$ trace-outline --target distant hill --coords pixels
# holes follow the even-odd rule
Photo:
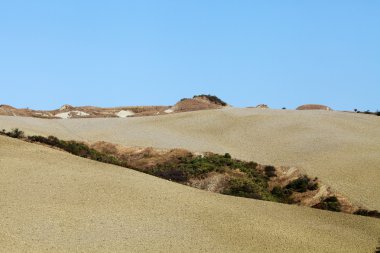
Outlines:
[[[329,107],[324,105],[314,104],[304,104],[306,105],[302,105],[296,108],[296,110],[322,110],[331,111],[333,110]]]
[[[209,95],[197,95],[192,98],[181,99],[180,101],[173,106],[127,106],[108,108],[104,108],[92,106],[78,106],[78,107],[66,104],[55,110],[42,110],[20,109],[7,105],[0,105],[0,115],[45,118],[60,118],[64,119],[71,118],[118,118],[133,117],[162,115],[172,113],[213,109],[218,109],[228,105],[227,103],[215,96]]]
[[[192,98],[186,98],[182,99],[171,108],[172,111],[175,112],[198,111],[199,110],[218,109],[228,105],[227,104],[227,103],[218,98],[218,97],[210,95],[197,95]]]

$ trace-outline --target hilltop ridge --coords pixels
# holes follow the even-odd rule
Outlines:
[[[173,113],[213,109],[220,109],[228,104],[217,97],[212,95],[194,95],[193,98],[186,98],[182,99],[172,106],[125,106],[106,108],[91,106],[74,106],[67,104],[63,105],[59,108],[54,110],[34,110],[27,108],[16,108],[9,105],[0,105],[0,115],[11,116],[36,117],[39,118],[59,118],[63,119],[74,118],[120,118],[131,117],[146,116],[163,115]]]

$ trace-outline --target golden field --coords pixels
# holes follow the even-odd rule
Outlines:
[[[0,188],[2,193],[0,199],[0,243],[2,252],[209,252],[373,252],[380,230],[380,220],[376,219],[275,203],[215,194],[174,183],[120,167],[99,163],[46,147],[0,136]]]
[[[369,115],[332,111],[298,111],[284,110],[227,108],[219,110],[209,110],[150,117],[122,118],[69,119],[65,120],[4,116],[0,116],[0,128],[10,129],[17,127],[29,134],[54,135],[61,138],[89,141],[98,141],[102,140],[129,146],[151,146],[159,148],[184,148],[193,151],[209,151],[219,153],[230,153],[234,157],[246,160],[251,160],[264,164],[294,166],[299,168],[311,176],[316,176],[337,191],[345,195],[355,203],[367,208],[380,210],[380,189],[377,184],[380,180],[380,117]]]

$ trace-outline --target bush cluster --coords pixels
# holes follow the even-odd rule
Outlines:
[[[247,198],[260,199],[264,199],[264,196],[267,195],[265,189],[264,189],[258,184],[248,178],[234,178],[229,180],[229,186],[222,193],[224,194],[238,196]]]
[[[209,95],[202,94],[200,95],[196,95],[192,97],[195,98],[199,97],[203,97],[207,98],[210,101],[214,103],[222,106],[226,106],[228,104],[216,96],[208,94]]]
[[[39,136],[28,136],[28,140],[32,142],[37,142],[45,144],[62,149],[72,154],[82,157],[87,158],[98,161],[117,165],[121,165],[121,162],[116,158],[114,156],[101,153],[89,147],[85,144],[80,142],[59,140],[57,137],[51,136],[47,137]]]
[[[269,177],[276,177],[277,175],[276,176],[276,171],[275,167],[271,166],[265,166],[264,171],[266,176]]]
[[[326,198],[319,203],[311,207],[319,209],[332,211],[339,212],[341,211],[341,205],[339,201],[336,196],[332,196]]]
[[[185,182],[189,180],[189,174],[182,168],[177,168],[176,166],[158,165],[158,166],[149,171],[148,172],[148,173],[158,177],[166,179],[171,181],[180,182],[180,183]]]
[[[370,114],[371,115],[380,116],[380,112],[378,109],[376,112],[372,112],[368,110],[367,110],[363,112],[356,109],[353,110],[357,113]]]
[[[272,190],[271,193],[274,197],[276,197],[279,202],[286,203],[294,203],[294,201],[291,197],[291,196],[294,192],[298,192],[302,193],[308,191],[312,191],[318,189],[318,184],[310,179],[310,178],[306,176],[302,176],[302,177],[296,179],[292,181],[284,187],[275,186]]]
[[[229,180],[223,192],[223,194],[266,200],[273,200],[274,198],[268,189],[268,178],[261,174],[256,170],[257,164],[253,162],[244,162],[239,160],[233,159],[230,154],[226,153],[225,155],[212,154],[208,154],[204,156],[200,156],[184,157],[180,158],[176,161],[160,164],[146,173],[170,180],[182,183],[187,181],[192,178],[202,178],[206,177],[208,173],[212,172],[223,173],[228,171],[237,169],[242,172],[244,172],[244,176],[238,178],[234,177]]]
[[[280,187],[281,186],[276,186],[272,189],[271,193],[276,199],[278,202],[291,204],[294,203],[293,199],[290,197],[292,193],[291,191]]]
[[[285,188],[285,189],[296,192],[305,192],[309,190],[311,191],[314,190],[318,189],[318,184],[314,182],[308,177],[307,176],[303,176],[289,183]]]
[[[268,183],[271,177],[276,177],[276,169],[272,166],[268,166],[264,167],[264,173],[257,169],[258,164],[254,162],[246,162],[234,159],[228,153],[221,155],[209,153],[203,156],[190,156],[180,157],[175,160],[158,164],[152,169],[147,171],[142,168],[134,168],[134,169],[176,182],[185,183],[192,178],[202,178],[211,172],[225,173],[234,170],[240,171],[239,176],[232,176],[228,182],[222,193],[235,196],[287,203],[294,203],[290,196],[295,192],[303,192],[315,190],[319,187],[315,180],[312,180],[306,176],[301,177],[291,182],[283,188],[278,186],[269,191]],[[61,149],[75,155],[106,163],[132,168],[128,164],[127,159],[118,159],[112,155],[97,151],[84,143],[75,141],[65,141],[53,136],[46,137],[40,136],[29,136],[25,138],[23,131],[16,128],[8,132],[5,130],[0,131],[0,135],[5,135],[14,138],[25,139],[31,142],[37,142]],[[332,196],[324,199],[312,208],[315,208],[339,212],[341,209],[341,205],[336,197]],[[380,213],[377,211],[372,211],[360,209],[353,214],[380,218]]]
[[[10,137],[13,138],[20,138],[20,139],[25,137],[24,132],[18,129],[19,128],[16,128],[12,129],[13,130],[7,132],[5,129],[1,129],[3,130],[0,132],[1,135],[5,135]]]
[[[354,213],[354,214],[363,216],[367,216],[371,217],[380,218],[380,212],[379,212],[376,210],[371,210],[373,211],[362,209],[360,209],[355,212]]]
[[[226,153],[225,155],[209,154],[203,156],[199,156],[181,157],[176,160],[157,165],[150,173],[157,176],[161,175],[165,175],[165,178],[175,181],[185,181],[191,178],[201,178],[211,172],[217,172],[222,173],[229,169],[233,169],[250,170],[250,166],[252,166],[252,164],[245,163],[231,158],[230,154]],[[173,178],[170,177],[171,174]]]

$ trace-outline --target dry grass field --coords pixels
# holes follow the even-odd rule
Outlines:
[[[330,111],[300,111],[226,108],[221,110],[212,110],[192,112],[162,116],[118,119],[78,119],[54,120],[20,117],[0,116],[0,128],[10,129],[17,127],[31,134],[53,135],[66,139],[72,139],[90,141],[97,141],[102,140],[129,146],[151,146],[161,148],[184,148],[194,151],[210,151],[220,153],[230,152],[236,158],[256,161],[263,164],[286,165],[299,167],[311,176],[316,176],[339,192],[347,196],[353,201],[368,208],[380,210],[380,188],[378,184],[380,180],[380,117],[369,115]]]
[[[380,220],[376,219],[275,203],[221,195],[195,189],[120,167],[95,162],[42,146],[0,136],[0,238],[1,252],[251,252],[373,252],[380,232]]]

